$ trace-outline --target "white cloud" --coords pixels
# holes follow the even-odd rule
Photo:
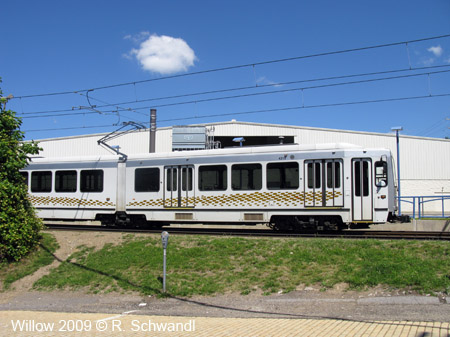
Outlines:
[[[432,66],[434,64],[435,60],[436,59],[431,57],[429,58],[423,59],[422,61],[423,65],[428,66]]]
[[[443,48],[439,45],[437,46],[433,46],[427,49],[427,51],[431,52],[432,53],[437,57],[440,57],[443,53]]]
[[[125,36],[124,39],[126,40],[130,40],[135,43],[140,43],[147,39],[151,34],[148,32],[146,30],[135,35],[131,35],[131,34]]]
[[[276,82],[272,81],[268,79],[264,76],[260,76],[256,81],[257,85],[265,85],[277,87],[282,87],[282,85]]]
[[[139,62],[144,70],[167,75],[183,71],[187,71],[189,67],[193,66],[196,59],[195,53],[183,39],[162,35],[160,36],[153,34],[143,41],[138,49],[132,49],[127,56],[130,57],[134,56]],[[149,35],[149,32],[144,32],[137,36],[143,38],[146,34]],[[125,38],[137,41],[136,39],[130,36],[126,36]]]

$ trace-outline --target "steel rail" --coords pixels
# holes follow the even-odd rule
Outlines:
[[[252,229],[244,228],[240,229],[220,228],[194,228],[166,227],[162,229],[132,228],[123,228],[87,225],[46,224],[47,230],[84,231],[138,233],[159,234],[165,230],[177,235],[200,235],[223,236],[267,237],[282,237],[327,238],[360,239],[378,239],[395,240],[399,239],[408,240],[450,240],[450,232],[394,231],[366,230],[350,230],[318,232],[286,232],[274,231],[270,229]]]

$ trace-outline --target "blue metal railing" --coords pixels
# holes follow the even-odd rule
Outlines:
[[[443,195],[439,196],[401,196],[398,200],[403,203],[412,204],[412,218],[418,218],[431,217],[429,218],[436,217],[440,217],[444,218],[450,216],[450,211],[445,212],[445,201],[450,199],[450,195]],[[440,206],[441,210],[437,212],[435,211],[431,214],[425,215],[425,205],[432,202],[440,202]]]

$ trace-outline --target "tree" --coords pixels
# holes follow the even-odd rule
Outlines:
[[[0,260],[17,261],[31,251],[38,243],[40,236],[39,232],[42,227],[42,222],[38,219],[32,206],[28,199],[27,187],[24,182],[24,178],[19,171],[27,165],[30,155],[38,154],[40,149],[35,142],[23,142],[24,137],[24,133],[20,131],[21,119],[15,116],[15,112],[6,109],[6,105],[10,97],[2,97],[2,92],[0,89]]]

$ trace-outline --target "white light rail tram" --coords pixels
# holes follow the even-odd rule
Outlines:
[[[158,227],[175,223],[196,224],[238,224],[245,225],[266,224],[277,230],[337,230],[353,224],[370,224],[383,223],[395,219],[395,179],[391,151],[384,149],[367,149],[349,144],[330,144],[302,145],[295,144],[270,146],[233,148],[134,155],[114,155],[91,157],[53,158],[33,158],[30,163],[22,172],[29,189],[30,198],[40,217],[46,220],[96,220],[105,225]]]

